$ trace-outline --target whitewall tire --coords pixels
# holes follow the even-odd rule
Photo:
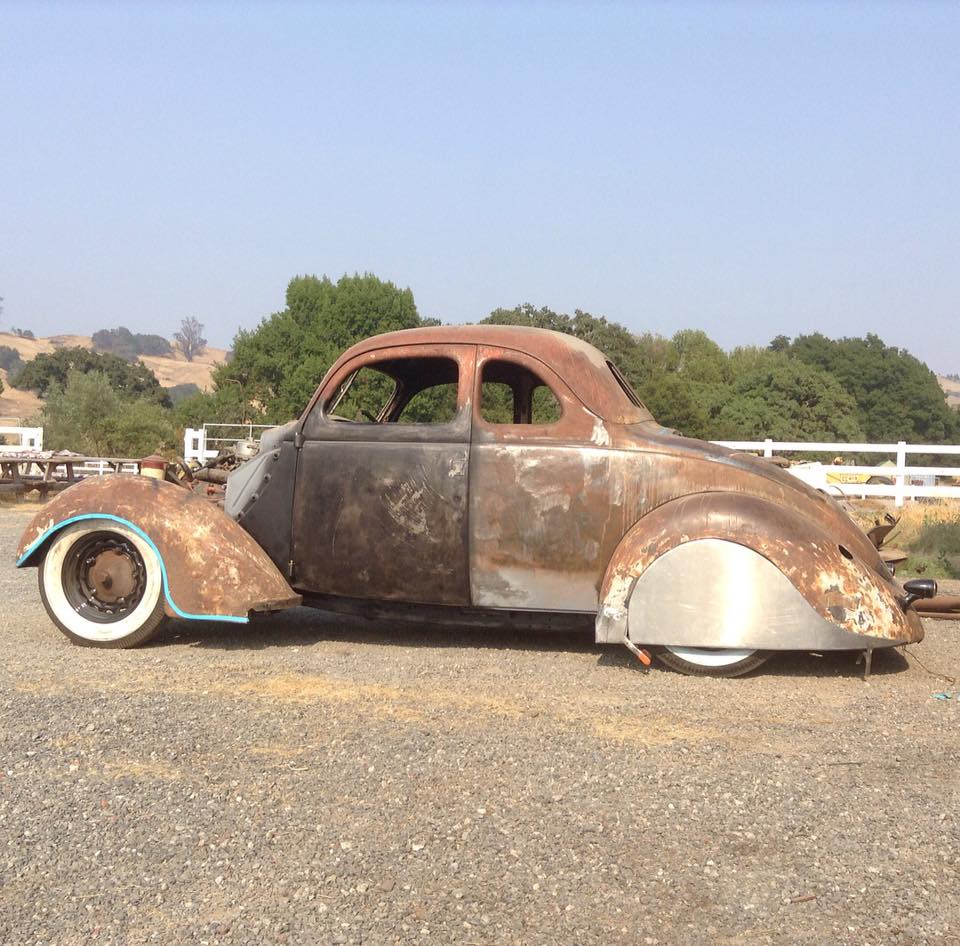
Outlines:
[[[52,537],[38,571],[41,598],[49,616],[64,634],[79,645],[106,648],[129,648],[144,643],[154,634],[164,618],[163,574],[160,559],[150,543],[129,526],[107,519],[89,519],[66,526]]]
[[[763,664],[770,656],[770,651],[746,649],[712,648],[700,648],[676,646],[663,646],[654,651],[659,660],[676,671],[690,675],[726,677],[735,677],[748,673]]]

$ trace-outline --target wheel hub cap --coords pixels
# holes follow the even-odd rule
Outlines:
[[[87,571],[87,582],[97,600],[110,604],[115,603],[131,595],[137,587],[137,577],[135,564],[128,555],[118,549],[108,549],[92,558]]]
[[[108,623],[120,620],[136,608],[143,597],[146,586],[146,571],[143,559],[134,545],[124,537],[108,532],[98,532],[85,537],[71,551],[65,563],[63,574],[64,592],[71,606],[89,620],[101,623]]]

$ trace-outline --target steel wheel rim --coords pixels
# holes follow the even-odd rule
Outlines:
[[[146,590],[146,568],[142,555],[135,545],[126,537],[115,532],[99,531],[84,536],[71,547],[64,559],[61,575],[63,594],[70,607],[85,620],[98,624],[111,624],[122,620],[131,614],[142,601]]]

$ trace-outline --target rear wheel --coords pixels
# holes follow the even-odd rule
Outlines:
[[[655,653],[659,660],[672,669],[685,674],[692,675],[723,677],[736,677],[748,673],[763,664],[770,656],[770,651],[744,649],[703,648],[672,646],[656,648]]]
[[[133,530],[111,520],[86,520],[65,528],[53,537],[38,571],[41,598],[50,618],[67,637],[79,645],[106,648],[129,648],[147,642],[165,618],[161,562],[150,544]]]

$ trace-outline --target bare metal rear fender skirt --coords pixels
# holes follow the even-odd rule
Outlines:
[[[722,540],[708,539],[681,544],[657,558],[638,579],[628,602],[629,638],[639,643],[697,647],[750,648],[776,650],[840,650],[890,646],[907,641],[850,632],[817,614],[786,576],[772,562],[745,546]]]
[[[656,644],[629,608],[634,594],[652,597],[654,587],[661,598],[675,601],[681,617],[676,623],[692,626],[695,612],[701,626],[722,626],[723,617],[710,617],[711,609],[723,611],[728,594],[747,599],[768,594],[763,585],[783,590],[764,603],[766,621],[777,631],[764,634],[764,640],[799,641],[807,627],[804,643],[757,644],[764,647],[823,649],[890,645],[923,639],[922,623],[913,609],[904,609],[901,589],[877,570],[882,567],[873,549],[868,549],[852,523],[837,522],[838,535],[828,535],[803,515],[803,509],[776,505],[760,498],[730,493],[699,493],[665,504],[638,521],[621,541],[610,562],[601,587],[596,632],[598,642],[621,641],[629,626],[630,639]],[[688,545],[692,547],[653,572],[649,571],[658,560]],[[773,567],[772,571],[731,549],[742,547]],[[803,621],[799,600],[785,592],[790,585],[812,613]],[[695,642],[700,646],[724,646],[701,637]],[[667,568],[678,588],[666,589]],[[741,622],[750,604],[737,605]],[[649,573],[657,580],[640,592]],[[778,610],[786,608],[791,617],[777,618]],[[827,631],[822,623],[833,626],[837,633]],[[695,548],[708,541],[719,545]],[[747,646],[742,635],[737,646]]]
[[[263,551],[243,529],[212,504],[180,486],[140,476],[116,475],[88,478],[66,490],[45,505],[26,528],[17,551],[17,567],[38,565],[47,544],[59,530],[75,521],[99,519],[124,523],[146,539],[155,551],[161,565],[167,614],[189,619],[245,622],[251,611],[273,611],[297,605],[301,600]]]

